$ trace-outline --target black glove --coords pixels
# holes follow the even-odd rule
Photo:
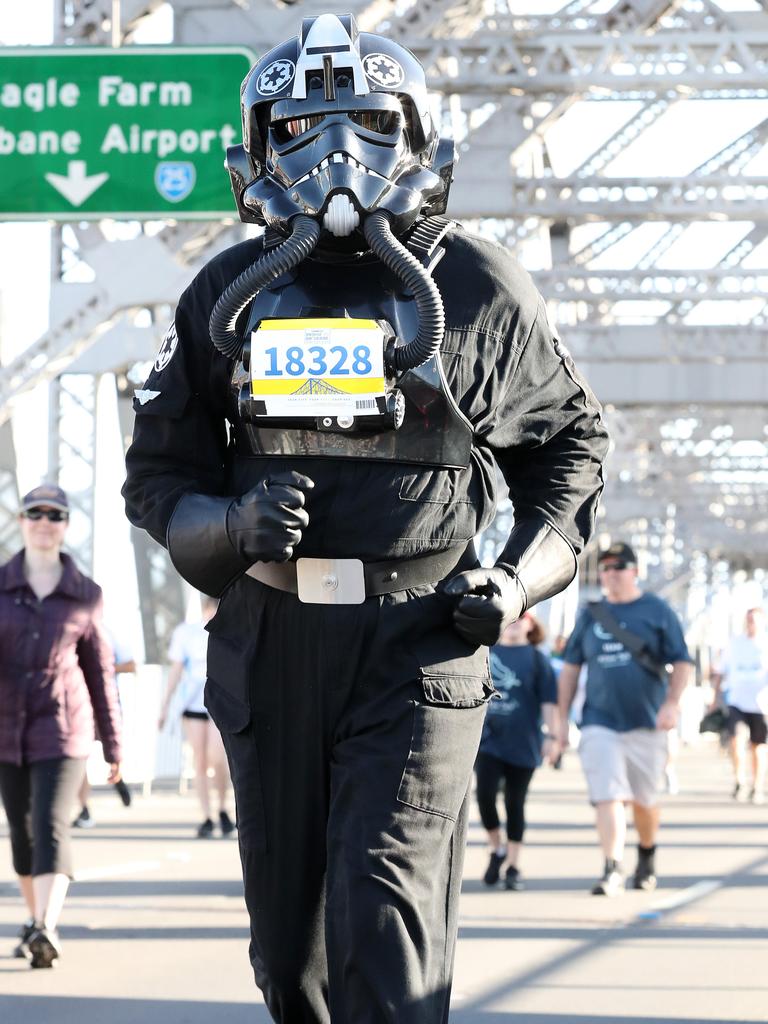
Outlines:
[[[521,616],[528,608],[565,588],[575,576],[577,567],[574,550],[566,538],[550,523],[544,520],[528,519],[515,524],[507,544],[493,568],[482,568],[461,572],[439,588],[456,602],[453,614],[455,628],[464,639],[475,645],[492,645],[497,643],[507,625]]]
[[[257,561],[270,561],[281,562],[289,560],[309,522],[309,517],[304,507],[305,493],[314,487],[313,480],[295,471],[272,474],[230,505],[226,517],[226,531],[231,544],[248,566]]]
[[[492,646],[498,642],[506,626],[517,619],[525,610],[525,594],[517,578],[500,567],[474,569],[463,572],[452,578],[441,587],[442,592],[455,600],[453,615],[454,627],[461,636],[471,644]]]
[[[173,564],[182,577],[203,592],[217,597],[255,561],[287,561],[291,556],[310,520],[304,507],[305,493],[315,486],[311,479],[294,471],[272,474],[240,498],[219,497],[192,492],[182,495],[169,521],[166,537],[167,547]]]

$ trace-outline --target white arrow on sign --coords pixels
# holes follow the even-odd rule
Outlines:
[[[109,177],[109,173],[102,173],[91,175],[86,174],[86,161],[69,161],[67,175],[48,173],[44,175],[49,184],[74,206],[79,206],[101,186]]]

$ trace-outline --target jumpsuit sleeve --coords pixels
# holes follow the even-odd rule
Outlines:
[[[92,609],[89,623],[77,643],[77,656],[89,693],[106,762],[111,764],[121,761],[121,715],[114,671],[114,658],[112,648],[102,622],[103,599],[99,588],[97,600]]]
[[[134,400],[135,421],[133,439],[126,456],[126,480],[122,491],[129,520],[165,546],[168,523],[180,498],[190,492],[220,496],[225,485],[225,456],[227,441],[225,398],[227,391],[227,361],[215,351],[207,333],[210,309],[227,282],[216,288],[206,267],[181,297],[175,315],[150,375]]]
[[[576,555],[582,551],[593,531],[598,501],[603,487],[602,464],[608,448],[608,436],[601,419],[601,407],[584,379],[578,372],[568,351],[549,325],[543,300],[538,296],[537,310],[529,332],[520,345],[509,345],[509,356],[501,362],[500,400],[485,434],[509,489],[517,523],[524,520],[543,521],[554,527],[567,541]]]

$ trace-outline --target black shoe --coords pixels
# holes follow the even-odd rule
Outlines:
[[[521,891],[525,888],[520,876],[519,870],[513,866],[507,868],[505,875],[505,889],[511,891]]]
[[[226,811],[221,811],[219,815],[219,820],[221,832],[224,837],[228,836],[237,828],[230,818]]]
[[[213,837],[214,827],[214,823],[209,817],[200,825],[197,831],[197,837],[205,839]]]
[[[84,829],[89,829],[93,828],[95,823],[90,814],[87,806],[83,806],[80,812],[72,823],[73,827]]]
[[[118,782],[114,783],[114,787],[122,802],[125,807],[131,806],[132,800],[132,795],[127,785],[124,780],[120,779]]]
[[[30,918],[22,927],[18,934],[19,941],[13,951],[13,958],[26,959],[30,958],[29,944],[29,940],[36,929],[34,920]]]
[[[625,885],[623,877],[618,868],[606,868],[603,875],[593,887],[591,891],[591,895],[603,895],[611,897],[624,893]]]
[[[657,879],[651,864],[639,862],[633,877],[633,889],[651,892],[655,890],[657,886]]]
[[[29,940],[29,947],[31,954],[31,968],[51,968],[55,960],[61,956],[61,950],[58,935],[55,930],[38,927],[34,931]]]
[[[499,880],[501,867],[507,857],[505,853],[500,854],[493,851],[490,856],[489,863],[483,878],[484,883],[489,886],[493,886],[497,884]]]

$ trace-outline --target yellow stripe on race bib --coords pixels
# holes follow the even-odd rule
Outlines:
[[[311,378],[318,383],[327,385],[334,393],[355,394],[369,394],[384,391],[384,377],[379,378],[367,378],[346,380],[342,383],[339,378],[328,380],[320,378]],[[262,377],[251,381],[251,390],[253,396],[272,395],[285,395],[296,394],[306,387],[307,379],[303,378],[298,382],[294,380],[267,380]]]
[[[375,321],[368,319],[330,318],[308,318],[306,319],[264,319],[260,323],[256,333],[262,330],[304,330],[318,328],[341,330],[377,329],[378,325]]]

